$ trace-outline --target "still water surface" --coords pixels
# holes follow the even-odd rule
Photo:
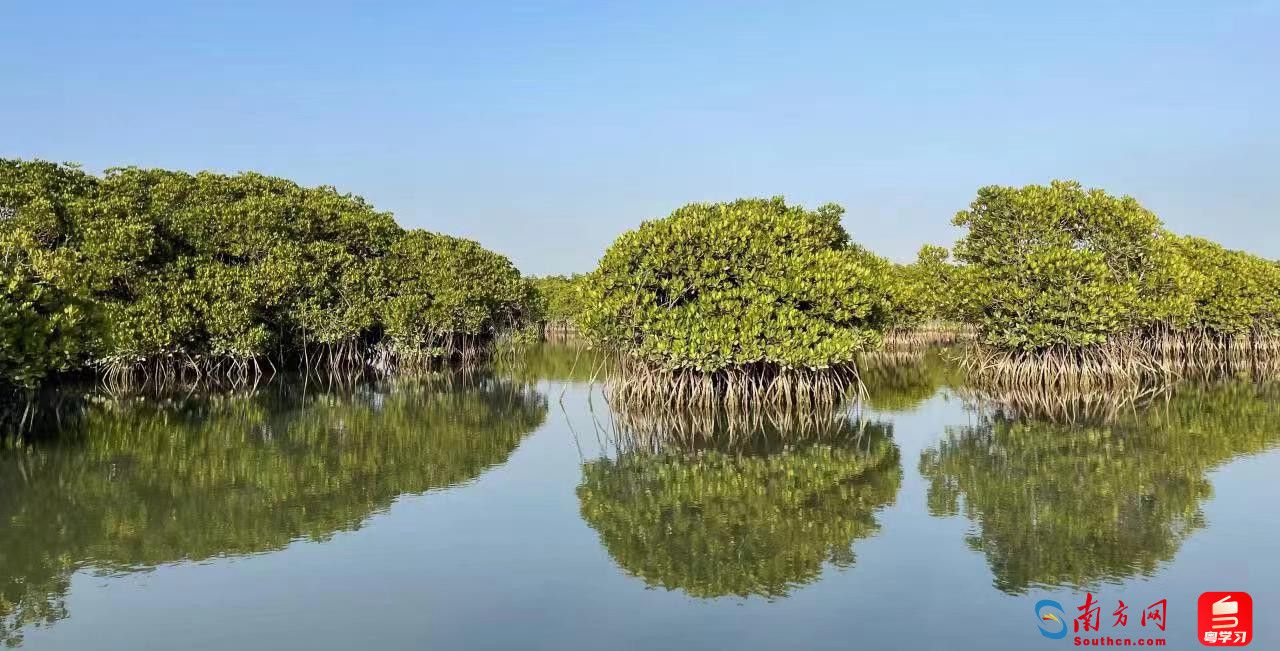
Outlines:
[[[0,453],[0,642],[28,649],[677,648],[716,649],[984,648],[1005,649],[1065,648],[1072,641],[1042,638],[1033,605],[1054,598],[1074,617],[1087,590],[1102,602],[1102,635],[1167,638],[1168,648],[1198,648],[1194,602],[1204,590],[1251,591],[1258,621],[1253,648],[1280,648],[1271,613],[1280,608],[1280,390],[1240,381],[1189,387],[1143,408],[1108,414],[1015,413],[976,399],[937,356],[864,362],[870,404],[829,415],[816,424],[778,423],[743,429],[678,417],[612,412],[589,381],[593,364],[570,347],[546,345],[484,373],[341,388],[279,381],[251,393],[121,399],[93,396],[56,439]],[[1167,598],[1167,631],[1137,623],[1143,607]],[[1127,627],[1112,627],[1118,599],[1129,605]],[[678,437],[710,429],[721,431],[715,439]]]

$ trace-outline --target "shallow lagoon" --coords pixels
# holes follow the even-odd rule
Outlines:
[[[328,648],[1032,648],[1071,645],[1041,637],[1033,607],[1039,599],[1056,599],[1073,618],[1088,589],[1102,602],[1101,635],[1167,638],[1169,648],[1197,648],[1194,605],[1201,591],[1251,591],[1260,622],[1253,649],[1280,645],[1265,616],[1280,602],[1280,509],[1280,390],[1237,381],[1184,387],[1172,396],[1105,416],[1018,415],[976,399],[937,356],[870,361],[864,367],[871,401],[797,434],[785,426],[678,445],[652,443],[662,423],[611,410],[590,380],[593,363],[569,347],[546,345],[484,373],[345,387],[283,381],[231,395],[89,400],[56,438],[0,454],[0,637],[28,649]],[[1168,600],[1167,631],[1138,625],[1143,607]],[[1117,599],[1129,604],[1127,627],[1112,627]]]

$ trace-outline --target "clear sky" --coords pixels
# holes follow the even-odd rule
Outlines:
[[[148,2],[0,2],[0,156],[76,161],[95,172],[118,165],[233,171],[254,170],[360,194],[404,224],[469,237],[510,256],[527,274],[587,271],[617,234],[688,202],[780,194],[803,204],[840,203],[855,239],[896,260],[910,259],[921,244],[954,242],[950,218],[986,184],[1024,184],[1065,177],[1138,198],[1176,231],[1208,236],[1229,245],[1280,259],[1280,1],[1235,2],[708,2],[651,0],[622,2]]]

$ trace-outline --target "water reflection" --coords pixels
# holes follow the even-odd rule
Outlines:
[[[688,424],[673,423],[670,415],[657,417],[622,413],[618,430],[619,454],[586,463],[578,491],[581,513],[618,565],[650,586],[682,591],[698,598],[737,596],[785,597],[793,588],[818,580],[825,562],[844,569],[854,564],[853,542],[877,532],[876,512],[894,502],[902,479],[899,453],[888,422],[868,422],[849,414],[835,414],[824,420],[805,419],[801,422],[775,417],[748,418],[757,428],[747,433],[722,416],[709,421],[691,416]],[[661,440],[663,423],[673,435]]]
[[[866,402],[869,407],[883,412],[904,412],[917,409],[936,394],[943,387],[956,386],[962,383],[963,375],[955,364],[948,361],[947,357],[952,351],[941,349],[915,349],[909,350],[872,352],[862,355],[857,362],[860,377],[866,387]]]
[[[529,383],[542,381],[586,383],[603,376],[609,358],[605,353],[581,340],[570,339],[566,341],[548,342],[528,346],[512,351],[505,351],[494,359],[496,373],[520,382]]]
[[[1194,595],[1215,577],[1235,576],[1233,587],[1264,596],[1278,569],[1262,551],[1278,522],[1247,496],[1267,496],[1280,455],[1223,468],[1229,459],[1280,444],[1280,391],[1246,383],[1180,388],[1170,397],[1068,396],[979,395],[937,354],[868,356],[860,365],[869,397],[866,411],[700,413],[609,404],[585,385],[602,361],[573,346],[542,346],[496,360],[497,374],[327,391],[276,381],[253,395],[124,400],[68,398],[59,439],[0,452],[0,639],[14,644],[24,632],[32,648],[181,647],[212,639],[252,646],[437,646],[442,648],[573,647],[595,638],[537,615],[548,608],[610,619],[614,646],[724,646],[724,623],[735,626],[738,646],[772,648],[797,630],[814,646],[836,647],[869,628],[846,617],[853,608],[867,621],[890,621],[902,611],[896,593],[922,594],[923,608],[950,621],[981,621],[999,648],[1025,648],[1041,637],[1026,619],[1031,601],[1001,595],[1155,576],[1148,588],[1128,584],[1122,592]],[[400,495],[459,485],[504,462],[511,472],[487,474],[478,489],[402,503],[361,533],[327,545],[287,545],[361,528]],[[264,562],[161,572],[145,582],[86,576],[134,572],[169,563],[271,552]],[[969,542],[988,562],[964,550],[957,526],[928,512],[969,517]],[[872,647],[902,646],[903,632],[884,627],[867,638]],[[426,519],[435,536],[403,545],[404,529],[420,529]],[[924,628],[919,646],[946,647],[946,633]],[[552,409],[528,383],[556,381]],[[1209,505],[1210,480],[1232,496]],[[262,581],[285,586],[306,581],[304,590],[263,590]],[[491,627],[495,611],[522,625]],[[169,626],[172,607],[185,608],[181,625]],[[21,627],[66,619],[50,631]],[[904,473],[900,455],[921,463]],[[668,625],[655,639],[654,618]],[[205,605],[235,603],[235,612]]]
[[[1082,587],[1139,576],[1152,576],[1162,564],[1172,559],[1188,535],[1206,525],[1200,504],[1212,494],[1207,473],[1230,459],[1270,448],[1280,440],[1280,394],[1274,387],[1232,382],[1210,386],[1182,386],[1171,397],[1139,407],[1114,411],[1105,418],[1091,418],[1060,412],[1060,401],[1047,413],[999,409],[980,412],[973,425],[948,429],[946,439],[921,455],[920,470],[930,483],[927,498],[931,514],[945,516],[963,512],[976,526],[968,545],[984,553],[994,575],[994,586],[1007,593],[1021,594],[1034,587]],[[1107,413],[1090,402],[1089,414]]]
[[[21,626],[52,623],[67,616],[64,600],[72,572],[83,567],[111,573],[145,569],[163,563],[276,550],[297,539],[325,540],[336,532],[355,529],[399,495],[423,492],[471,480],[490,467],[504,462],[522,439],[545,421],[546,398],[515,383],[486,377],[452,375],[330,392],[280,382],[254,394],[198,396],[168,400],[151,398],[95,400],[57,441],[0,451],[0,640],[16,645]]]

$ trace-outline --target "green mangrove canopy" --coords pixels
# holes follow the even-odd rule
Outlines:
[[[1180,237],[1165,231],[1157,217],[1131,197],[1118,197],[1068,181],[1055,181],[1047,186],[1031,185],[1020,188],[992,186],[982,188],[968,210],[958,213],[953,223],[968,230],[953,249],[962,266],[957,270],[953,295],[956,314],[978,327],[985,342],[1007,351],[1077,350],[1105,344],[1119,335],[1147,343],[1170,337],[1186,337],[1189,333],[1214,338],[1250,335],[1255,349],[1259,338],[1273,338],[1267,346],[1279,350],[1273,339],[1280,331],[1280,264],[1241,252],[1230,251],[1200,238]]]
[[[380,311],[386,335],[397,349],[410,352],[429,351],[432,347],[454,343],[452,339],[459,336],[477,339],[496,328],[510,329],[518,326],[531,308],[527,304],[529,287],[509,259],[486,249],[473,241],[422,231],[409,231],[397,240],[382,262],[387,294]]]
[[[691,204],[617,238],[586,282],[586,310],[581,319],[587,335],[657,368],[708,373],[755,364],[786,368],[819,369],[852,362],[858,352],[877,345],[887,317],[885,278],[889,263],[852,243],[840,222],[842,208],[829,204],[811,212],[778,199],[745,199],[720,204]]]
[[[913,263],[892,265],[887,284],[890,306],[888,317],[888,328],[896,330],[907,331],[946,321],[953,321],[958,318],[953,308],[956,298],[952,295],[956,282],[957,266],[948,262],[950,254],[945,248],[926,244],[918,253],[917,260]]]
[[[956,295],[961,313],[978,326],[987,343],[1014,350],[1041,350],[1058,346],[1080,347],[1103,343],[1109,335],[1122,331],[1140,317],[1130,312],[1141,296],[1143,279],[1151,274],[1156,264],[1155,248],[1160,229],[1159,219],[1131,197],[1115,198],[1100,190],[1086,190],[1077,183],[1056,181],[1049,185],[1018,188],[991,186],[982,188],[969,210],[958,213],[953,223],[969,230],[953,249],[958,260],[965,263]]]
[[[5,384],[28,387],[36,384],[48,373],[73,369],[93,346],[98,326],[93,320],[91,286],[82,272],[83,256],[60,246],[64,229],[77,202],[95,182],[77,168],[41,162],[24,163],[0,158],[0,391]]]
[[[378,211],[358,197],[327,187],[305,188],[287,180],[251,173],[231,175],[131,168],[111,169],[100,179],[69,165],[0,159],[0,382],[29,387],[51,373],[93,364],[121,368],[157,365],[198,367],[227,360],[331,358],[337,348],[349,356],[385,339],[397,351],[433,351],[461,340],[481,344],[522,320],[530,290],[508,259],[467,240],[400,228],[388,213]]]
[[[584,276],[579,273],[570,276],[554,275],[529,278],[538,299],[539,314],[542,322],[549,326],[563,328],[574,327],[579,318],[586,310],[586,304],[584,293]]]

